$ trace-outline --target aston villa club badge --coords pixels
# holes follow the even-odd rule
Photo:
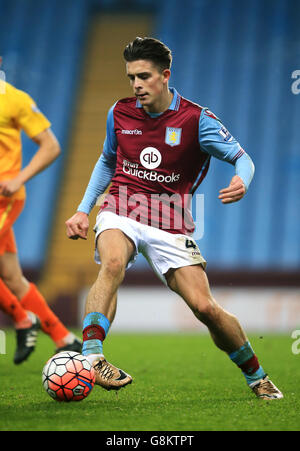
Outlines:
[[[166,127],[165,143],[171,146],[175,146],[180,145],[181,141],[181,136],[182,130],[183,129],[179,128]]]

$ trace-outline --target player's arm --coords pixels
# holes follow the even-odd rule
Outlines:
[[[219,191],[219,199],[224,203],[229,203],[236,202],[243,198],[248,189],[253,177],[255,168],[252,160],[248,154],[242,149],[240,145],[217,118],[209,110],[202,110],[199,122],[199,142],[202,150],[206,152],[210,155],[227,162],[235,166],[235,174],[231,180],[229,186]]]
[[[253,177],[255,169],[253,162],[249,155],[245,152],[235,160],[236,161],[231,163],[235,165],[235,169],[236,175],[232,178],[230,183],[228,187],[220,190],[218,198],[221,199],[222,203],[230,203],[235,202],[243,198],[247,191]]]
[[[71,218],[66,221],[67,236],[72,239],[82,238],[83,239],[87,239],[87,235],[89,227],[89,221],[88,217],[99,196],[106,190],[115,172],[115,163],[110,160],[103,153],[98,160],[94,168],[83,198],[75,214]]]
[[[0,181],[0,193],[5,196],[11,196],[20,189],[20,187],[33,177],[46,168],[57,158],[60,153],[60,146],[55,136],[50,128],[43,131],[31,138],[38,146],[38,149],[28,165],[23,168],[16,177],[10,180]]]
[[[116,157],[117,141],[114,129],[113,110],[113,106],[108,113],[107,126],[107,132],[103,147],[103,151],[94,168],[90,179],[82,200],[79,205],[77,211],[71,218],[66,221],[66,232],[68,237],[72,239],[82,238],[87,240],[87,236],[89,227],[89,214],[96,203],[99,196],[104,193],[110,182],[115,172],[116,164]]]

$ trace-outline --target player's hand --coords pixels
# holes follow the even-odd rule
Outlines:
[[[21,188],[22,184],[23,183],[19,181],[18,178],[14,178],[14,179],[0,181],[0,194],[4,196],[9,197],[13,195],[15,193]]]
[[[246,188],[242,180],[239,176],[235,175],[232,179],[229,186],[226,188],[222,189],[219,191],[220,195],[218,197],[224,204],[236,202],[243,198],[246,193]]]
[[[89,221],[88,216],[86,213],[82,212],[79,211],[69,219],[65,222],[66,226],[66,231],[68,238],[72,239],[76,239],[80,238],[86,240],[89,227]]]

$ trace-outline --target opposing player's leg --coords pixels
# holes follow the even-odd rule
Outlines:
[[[21,280],[23,286],[22,272],[19,266],[10,268],[6,266],[6,261],[7,255],[14,255],[17,251],[12,225],[22,211],[24,205],[24,201],[7,199],[0,198],[0,203],[0,309],[10,316],[13,322],[16,333],[16,337],[17,345],[14,357],[14,362],[18,364],[26,360],[36,347],[37,331],[40,325],[39,319],[33,313],[28,311],[20,304],[19,300],[6,284],[6,275],[10,276],[14,284],[15,280]],[[26,292],[23,290],[20,295]]]
[[[34,284],[29,282],[24,276],[19,262],[13,229],[13,225],[24,207],[24,201],[20,200],[0,199],[0,308],[12,318],[17,334],[17,351],[15,357],[15,363],[20,363],[27,358],[34,348],[36,341],[37,329],[41,327],[53,340],[57,348],[55,353],[62,349],[80,351],[82,342],[67,329],[52,311],[42,295]],[[32,326],[34,330],[32,334]],[[18,352],[18,349],[23,351]]]
[[[27,313],[20,304],[16,297],[3,282],[4,274],[4,256],[7,252],[16,253],[17,251],[12,225],[22,211],[24,205],[24,201],[16,201],[0,198],[0,308],[11,317],[16,327],[27,327],[31,325],[31,321],[28,317]],[[16,277],[20,277],[20,269],[19,266],[16,270]]]
[[[215,300],[212,296],[206,274],[201,265],[184,266],[174,270],[169,270],[165,276],[169,287],[183,298],[198,319],[207,326],[213,340],[217,347],[227,353],[232,361],[241,369],[246,379],[247,383],[257,396],[263,399],[274,399],[283,398],[282,394],[268,378],[260,364],[237,318],[223,309]]]
[[[4,270],[7,252],[6,254],[0,255],[0,308],[12,318],[16,332],[16,349],[14,357],[14,363],[19,364],[26,360],[35,348],[37,340],[37,332],[40,327],[40,322],[37,316],[23,307],[15,295],[6,284],[6,273]],[[15,268],[14,278],[22,277],[19,268]]]
[[[101,263],[98,277],[88,293],[85,311],[86,315],[83,324],[83,347],[82,352],[94,367],[96,374],[96,384],[100,385],[107,390],[114,389],[116,390],[132,382],[132,377],[120,369],[107,362],[103,354],[103,342],[108,332],[115,315],[117,302],[117,291],[124,278],[127,264],[135,250],[135,245],[121,230],[115,229],[104,230],[98,237],[97,242],[97,247]]]
[[[40,328],[51,337],[56,346],[55,352],[59,352],[59,350],[68,350],[81,351],[81,341],[69,331],[52,311],[42,295],[34,284],[29,282],[23,275],[16,252],[5,252],[0,258],[0,275],[1,279],[0,290],[0,303],[3,310],[13,318],[17,336],[17,348],[14,359],[15,363],[20,363],[28,357],[36,345],[37,331]],[[15,312],[23,312],[30,319],[30,324],[23,319],[16,321]]]

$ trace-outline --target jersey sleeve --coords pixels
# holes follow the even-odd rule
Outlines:
[[[207,109],[203,109],[200,116],[199,123],[199,142],[201,150],[218,159],[233,164],[235,167],[236,175],[240,176],[243,181],[247,190],[253,177],[255,168],[252,160],[240,145],[238,141],[234,138],[222,123],[212,112]]]
[[[113,176],[115,171],[115,167],[110,164],[107,160],[103,153],[98,160],[94,168],[90,179],[83,198],[80,204],[76,210],[89,214],[92,209],[96,203],[99,196],[104,193],[110,182]]]
[[[110,109],[108,113],[107,119],[106,130],[106,136],[103,147],[103,154],[107,161],[112,163],[113,165],[116,161],[117,145],[117,139],[116,134],[114,128],[114,118],[113,113],[115,105],[115,103]]]
[[[114,129],[113,106],[109,111],[107,121],[107,131],[102,153],[94,168],[90,179],[83,198],[77,210],[89,214],[96,202],[99,196],[104,193],[110,182],[115,172],[116,167],[117,147],[117,141]]]
[[[199,143],[202,150],[218,159],[226,161],[234,164],[235,159],[242,155],[244,151],[236,140],[225,127],[219,119],[211,112],[207,109],[203,109],[200,116],[199,123]]]
[[[16,108],[16,112],[15,119],[20,128],[24,130],[27,135],[31,138],[35,137],[37,135],[51,126],[50,122],[41,112],[34,101],[26,92],[18,91],[17,95],[15,98]]]

